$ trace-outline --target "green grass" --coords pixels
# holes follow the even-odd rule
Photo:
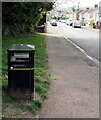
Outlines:
[[[10,113],[5,113],[5,108],[6,110],[9,106],[8,104],[12,104],[11,106],[13,106],[12,109],[18,108],[21,110],[18,112],[13,114],[15,115],[21,111],[26,110],[32,112],[34,114],[36,114],[36,111],[39,111],[41,109],[42,105],[42,104],[39,100],[35,101],[30,100],[31,105],[27,105],[25,102],[25,104],[20,101],[14,99],[9,96],[7,90],[8,92],[8,74],[7,69],[8,65],[7,60],[7,49],[13,45],[14,44],[28,44],[35,45],[35,61],[34,59],[35,67],[35,88],[36,92],[40,95],[41,99],[44,100],[48,98],[48,90],[50,85],[50,81],[52,80],[56,80],[55,79],[54,77],[53,79],[47,71],[48,65],[47,67],[48,60],[48,56],[47,58],[46,51],[45,38],[46,38],[45,34],[39,34],[31,35],[27,34],[20,37],[15,37],[7,36],[3,37],[2,44],[2,49],[3,47],[2,54],[2,79],[3,97],[3,106],[4,116],[8,115]]]
[[[42,107],[42,103],[41,102],[37,100],[33,100],[31,105],[22,104],[22,103],[16,105],[16,107],[17,107],[23,110],[23,111],[27,110],[33,112],[31,113],[36,114],[36,112],[40,110]]]

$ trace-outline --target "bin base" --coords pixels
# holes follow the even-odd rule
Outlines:
[[[24,99],[22,100],[30,99],[34,98],[34,93],[24,93],[18,92],[10,91],[10,95],[12,98],[19,99]]]

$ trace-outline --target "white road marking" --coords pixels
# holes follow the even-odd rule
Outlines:
[[[85,50],[84,50],[73,42],[66,37],[59,31],[55,28],[56,31],[60,34],[70,43],[74,46],[79,50],[89,59],[98,67],[100,67],[101,65],[101,64],[97,59],[93,57],[88,55]]]

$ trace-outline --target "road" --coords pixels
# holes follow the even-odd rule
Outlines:
[[[95,30],[93,31],[94,30],[90,30],[82,28],[74,28],[71,26],[69,26],[64,23],[62,23],[58,22],[58,26],[55,27],[55,29],[59,31],[63,35],[67,38],[68,38],[73,42],[84,50],[85,50],[88,55],[92,57],[97,59],[98,61],[99,59],[99,32]]]

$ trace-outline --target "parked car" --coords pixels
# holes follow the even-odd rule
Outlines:
[[[68,20],[67,19],[66,24],[69,25],[70,21]]]
[[[62,23],[66,23],[66,20],[62,20]]]
[[[56,20],[51,20],[50,23],[52,26],[57,26],[57,24]]]
[[[72,26],[73,22],[74,21],[69,21],[69,25]]]
[[[74,21],[69,21],[69,19],[66,23],[67,25],[72,26],[73,22]]]
[[[57,22],[61,22],[61,18],[60,20]]]
[[[71,25],[75,28],[81,28],[82,24],[80,20],[76,20],[72,22],[74,23]]]

